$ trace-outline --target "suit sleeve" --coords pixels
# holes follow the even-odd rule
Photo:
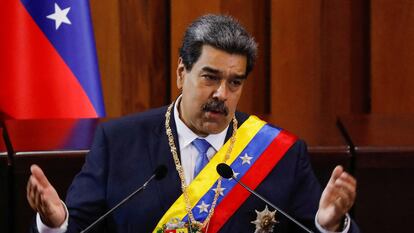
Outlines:
[[[317,232],[314,222],[315,215],[318,208],[319,199],[321,195],[321,187],[312,169],[307,151],[307,146],[302,140],[298,140],[291,149],[296,155],[296,162],[294,176],[295,176],[291,199],[290,201],[291,205],[289,210],[295,218],[303,224]],[[289,225],[289,232],[304,232],[301,228],[292,223]]]
[[[67,193],[66,202],[69,212],[69,222],[67,232],[79,232],[89,225],[105,212],[106,208],[106,189],[107,185],[108,163],[107,165],[108,157],[107,142],[104,130],[102,126],[99,126],[96,131],[93,144],[80,173],[74,179]],[[93,232],[102,232],[102,229],[98,228]]]

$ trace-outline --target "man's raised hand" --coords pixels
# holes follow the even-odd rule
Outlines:
[[[47,178],[40,167],[36,165],[32,165],[30,169],[31,171],[31,175],[28,181],[27,186],[27,199],[32,209],[33,209],[39,213],[43,223],[52,228],[56,228],[63,224],[65,220],[66,216],[66,211],[64,207],[60,198],[55,189],[49,182]]]
[[[345,215],[350,209],[353,205],[355,200],[356,194],[356,180],[351,175],[344,171],[341,166],[337,166],[332,173],[331,177],[325,189],[322,194],[319,205],[317,220],[320,225],[327,230],[333,231],[337,231],[343,220]]]

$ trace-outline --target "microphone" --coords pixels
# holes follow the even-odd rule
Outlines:
[[[299,222],[289,215],[282,210],[277,207],[269,201],[245,185],[245,184],[234,177],[234,173],[231,167],[225,163],[221,163],[217,165],[216,169],[218,174],[222,177],[226,179],[230,179],[231,178],[233,179],[252,194],[260,199],[264,202],[272,207],[281,213],[290,220],[299,226],[307,232],[312,233],[314,233],[313,232]]]
[[[141,191],[145,190],[148,184],[154,179],[159,180],[163,179],[166,175],[168,170],[166,166],[164,165],[159,165],[155,170],[150,178],[140,187],[120,202],[115,206],[108,211],[94,222],[86,228],[79,233],[85,233],[89,231],[96,225],[102,221],[104,219],[110,214],[130,199],[136,194]]]

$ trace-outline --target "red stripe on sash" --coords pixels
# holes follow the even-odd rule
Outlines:
[[[297,138],[296,136],[284,130],[282,130],[279,134],[266,149],[262,154],[245,174],[242,178],[241,181],[254,190],[272,170],[292,145],[296,142]],[[240,185],[236,185],[223,199],[215,209],[214,214],[210,221],[208,232],[218,232],[220,229],[251,194]]]

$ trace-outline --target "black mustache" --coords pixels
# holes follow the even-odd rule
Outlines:
[[[207,103],[203,105],[202,110],[205,112],[212,111],[221,113],[226,116],[227,116],[229,111],[227,107],[225,106],[224,102],[216,99],[212,99],[207,102]]]

